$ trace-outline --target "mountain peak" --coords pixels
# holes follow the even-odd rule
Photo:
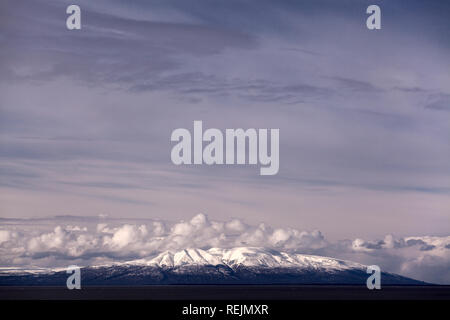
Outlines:
[[[363,269],[364,265],[347,261],[332,258],[301,254],[281,252],[271,249],[256,247],[237,247],[229,249],[213,248],[207,250],[196,248],[189,248],[174,252],[170,251],[166,251],[150,257],[126,262],[127,265],[142,265],[163,267],[176,267],[190,265],[213,265],[211,266],[224,265],[233,268],[240,266],[253,267],[278,268],[324,269],[331,269],[342,270],[352,268]]]
[[[161,284],[328,284],[353,284],[364,285],[367,278],[366,267],[357,263],[326,257],[284,252],[266,248],[256,247],[238,247],[229,249],[217,248],[211,248],[207,250],[196,248],[188,248],[178,251],[165,251],[143,259],[101,266],[83,268],[83,282],[88,285],[138,285]],[[65,283],[68,274],[64,271],[49,270],[46,272],[14,272],[14,270],[0,270],[0,285],[12,284],[31,285],[29,284],[53,285]],[[420,284],[421,282],[393,274],[383,273],[383,284]]]

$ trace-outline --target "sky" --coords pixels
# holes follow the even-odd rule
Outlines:
[[[15,1],[5,0],[0,5],[0,213],[4,235],[3,250],[14,248],[12,234],[25,228],[11,227],[9,218],[23,223],[58,216],[85,217],[86,222],[98,218],[166,221],[170,225],[203,214],[212,221],[239,221],[255,227],[262,223],[274,229],[317,230],[335,245],[346,239],[376,242],[390,234],[399,239],[432,237],[446,240],[450,232],[450,4],[446,1],[265,1],[206,0],[184,1],[76,1],[81,8],[82,30],[66,30],[66,7],[75,1]],[[192,130],[193,120],[202,120],[204,128],[280,128],[280,170],[276,176],[259,176],[259,166],[176,166],[170,161],[171,132],[178,127]],[[379,4],[382,14],[382,30],[367,30],[365,9],[371,4]],[[449,269],[449,249],[441,240],[438,262],[430,264]],[[418,250],[407,258],[421,258],[426,250]],[[22,238],[31,241],[32,234],[23,233]],[[29,252],[37,248],[27,242]]]

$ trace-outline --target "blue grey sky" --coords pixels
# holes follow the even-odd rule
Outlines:
[[[21,1],[6,0],[0,6],[0,216],[11,218],[42,217],[59,215],[94,216],[105,214],[115,218],[187,219],[200,212],[216,220],[241,219],[249,223],[265,222],[275,227],[289,226],[308,230],[319,229],[331,239],[379,237],[392,233],[402,236],[449,235],[450,218],[450,4],[446,1],[202,1]],[[277,176],[260,176],[258,166],[174,166],[170,160],[170,133],[178,127],[192,129],[193,120],[202,120],[205,128],[280,128],[280,170]],[[66,6],[77,3],[82,9],[82,30],[69,31],[65,28]],[[382,9],[382,30],[366,29],[366,7],[377,3]]]

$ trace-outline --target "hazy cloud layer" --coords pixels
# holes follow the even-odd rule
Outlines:
[[[4,226],[0,231],[0,267],[63,267],[70,264],[89,265],[124,261],[154,256],[163,251],[170,250],[175,251],[187,248],[197,248],[208,249],[213,247],[226,248],[246,246],[273,248],[281,251],[323,255],[351,260],[366,264],[378,264],[384,270],[427,281],[450,284],[450,237],[411,237],[397,238],[388,234],[384,239],[371,241],[359,239],[329,242],[319,230],[310,232],[289,228],[275,228],[262,224],[255,226],[249,225],[237,218],[225,222],[209,220],[204,214],[199,214],[186,221],[173,222],[144,220],[137,223],[114,220],[103,217],[86,219],[82,222],[70,217],[63,217],[46,220],[40,219],[31,222],[3,219]]]
[[[448,1],[383,1],[382,30],[370,32],[365,26],[365,9],[372,1],[209,0],[147,1],[76,1],[82,7],[82,31],[65,30],[66,7],[71,1],[43,0],[5,0],[0,5],[0,216],[9,218],[38,217],[63,214],[76,216],[106,213],[115,218],[130,218],[127,223],[97,227],[97,223],[86,227],[87,217],[66,224],[49,221],[47,230],[2,225],[0,236],[4,264],[58,264],[68,260],[92,261],[143,256],[157,250],[200,245],[264,245],[285,249],[344,256],[357,261],[379,263],[395,272],[448,283],[448,252],[439,241],[449,235],[450,215],[450,59]],[[170,161],[170,134],[174,128],[191,128],[193,120],[202,120],[206,128],[280,128],[280,170],[278,176],[260,178],[256,166],[175,167]],[[228,226],[202,220],[175,225],[136,223],[136,218],[178,221],[197,212],[208,212],[212,220],[239,218]],[[262,220],[276,229],[244,226],[240,219],[256,226]],[[305,233],[296,230],[322,230],[327,239],[317,232]],[[410,234],[437,236],[408,239]],[[395,234],[400,238],[385,239],[385,233]],[[382,239],[378,241],[359,240],[355,238]]]

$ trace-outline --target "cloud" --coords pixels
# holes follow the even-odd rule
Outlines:
[[[153,256],[167,250],[177,251],[188,248],[229,248],[241,246],[264,247],[286,252],[323,255],[350,260],[361,263],[381,265],[382,270],[396,273],[422,280],[439,283],[450,283],[450,275],[448,271],[450,264],[450,237],[432,237],[428,236],[396,238],[392,235],[386,235],[382,240],[370,240],[358,239],[329,242],[320,231],[302,231],[290,228],[272,228],[262,223],[258,225],[249,225],[238,219],[226,221],[213,221],[203,214],[197,214],[187,221],[172,222],[147,220],[140,223],[119,223],[114,220],[104,220],[100,223],[91,222],[78,225],[57,225],[51,230],[47,230],[50,226],[45,224],[38,230],[30,230],[28,225],[17,224],[9,228],[5,225],[0,231],[0,267],[34,266],[59,267],[75,262],[82,265],[117,262]]]
[[[442,1],[429,6],[420,1],[396,2],[383,4],[391,14],[389,27],[379,32],[367,31],[361,18],[366,9],[357,1],[261,1],[198,0],[196,6],[186,1],[135,1],[132,6],[123,1],[78,1],[83,11],[83,30],[70,32],[64,28],[65,7],[70,1],[6,1],[1,1],[0,68],[0,163],[2,216],[26,217],[31,213],[42,216],[50,214],[106,211],[112,215],[155,216],[177,219],[185,212],[208,211],[216,220],[201,215],[187,221],[103,221],[83,226],[84,220],[49,222],[36,230],[10,224],[0,231],[1,262],[5,264],[34,264],[51,265],[73,261],[86,263],[128,259],[189,246],[200,247],[250,245],[345,257],[362,262],[377,263],[390,270],[448,282],[446,273],[426,272],[431,265],[446,266],[449,246],[428,238],[407,238],[384,237],[385,232],[404,234],[445,234],[448,225],[450,154],[448,146],[449,64],[448,20],[448,3]],[[178,127],[190,128],[193,119],[202,119],[207,126],[219,128],[280,128],[281,168],[279,175],[263,181],[252,168],[176,167],[168,160],[170,131]],[[256,224],[262,216],[269,223],[322,229],[314,232]],[[330,243],[322,232],[334,238],[356,233],[359,238]],[[244,216],[254,224],[231,218]]]
[[[206,215],[199,214],[186,221],[181,221],[174,223],[158,221],[148,221],[144,224],[136,224],[126,223],[115,226],[110,223],[104,222],[86,225],[57,225],[51,231],[46,231],[48,225],[42,226],[40,232],[27,230],[27,226],[17,227],[20,236],[12,238],[10,230],[4,229],[0,231],[1,250],[4,254],[1,259],[2,265],[12,265],[16,258],[29,258],[30,263],[46,263],[49,261],[40,261],[43,257],[56,256],[62,259],[80,259],[88,262],[94,258],[111,257],[115,259],[125,259],[143,257],[167,250],[179,250],[192,247],[205,249],[213,247],[259,246],[276,248],[283,251],[306,250],[322,247],[327,243],[319,231],[310,232],[279,228],[273,229],[262,224],[255,226],[249,225],[238,219],[234,219],[225,222],[217,221],[210,221]]]
[[[450,279],[448,270],[450,267],[450,251],[448,247],[450,243],[450,236],[433,237],[429,236],[421,236],[397,238],[392,235],[387,235],[381,240],[371,240],[355,239],[351,241],[339,241],[327,247],[324,251],[331,254],[333,253],[341,257],[367,264],[376,264],[382,267],[382,269],[418,279],[435,283],[450,283]]]
[[[6,242],[10,240],[11,236],[10,231],[6,230],[0,230],[0,244],[3,244],[1,243]]]
[[[440,93],[442,94],[436,94],[434,95],[430,98],[431,102],[425,106],[425,108],[440,111],[450,111],[450,94],[444,94]]]
[[[249,35],[234,29],[216,28],[191,21],[187,22],[175,15],[171,21],[163,19],[137,19],[129,15],[131,9],[109,2],[106,7],[116,8],[113,11],[87,3],[80,4],[86,22],[79,33],[67,38],[67,31],[61,21],[64,17],[65,7],[63,3],[43,2],[38,5],[32,1],[24,1],[20,4],[8,0],[4,10],[16,18],[3,24],[5,31],[0,40],[7,53],[16,55],[16,59],[6,58],[0,59],[0,70],[5,70],[0,77],[0,81],[40,83],[70,75],[71,78],[84,83],[98,85],[108,83],[121,84],[123,89],[145,84],[155,77],[179,67],[179,56],[201,56],[215,54],[229,47],[251,48],[256,45],[255,39]],[[32,18],[34,23],[21,23]],[[61,23],[61,28],[55,27]]]

